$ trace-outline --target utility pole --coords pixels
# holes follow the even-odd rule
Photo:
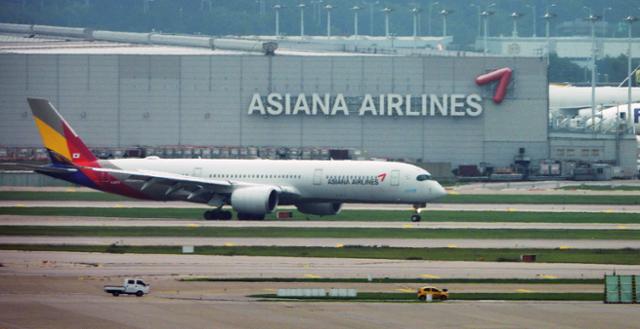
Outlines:
[[[591,108],[591,117],[593,128],[594,135],[595,133],[596,135],[595,118],[596,120],[595,111],[596,104],[595,99],[595,93],[597,72],[596,63],[596,55],[597,49],[595,33],[595,28],[596,22],[600,20],[600,17],[596,15],[590,15],[585,19],[591,23],[592,52],[591,57]]]
[[[325,8],[327,11],[327,36],[328,38],[331,37],[331,12],[334,7],[331,5],[329,4],[325,6]]]
[[[431,36],[432,34],[432,8],[435,6],[439,5],[439,2],[437,1],[428,5],[428,35]]]
[[[280,36],[279,24],[280,16],[280,11],[283,7],[282,5],[278,4],[277,4],[273,6],[273,8],[275,11],[275,34],[276,38]]]
[[[415,39],[418,35],[418,22],[419,14],[421,10],[419,8],[415,7],[411,9],[411,13],[413,14],[413,36]]]
[[[627,121],[629,127],[634,127],[634,119],[632,116],[631,104],[632,102],[632,76],[631,78],[632,72],[632,24],[638,20],[638,18],[634,16],[629,16],[624,19],[627,24],[628,28],[628,41],[627,58],[628,56],[627,67],[628,74],[627,77],[627,91],[628,95],[627,106]]]
[[[490,16],[494,14],[494,13],[495,12],[486,10],[481,13],[482,18],[483,16],[484,29],[483,34],[484,32],[483,43],[483,53],[486,57],[488,50],[488,20]]]
[[[388,7],[384,7],[383,11],[385,15],[385,37],[388,38],[390,37],[389,20],[390,13],[394,10]]]
[[[358,21],[359,12],[362,8],[358,6],[355,6],[351,8],[354,12],[354,35],[357,39],[358,35],[358,33],[359,19]]]
[[[301,3],[297,6],[300,8],[300,36],[303,37],[304,37],[304,8],[307,6],[303,3]]]
[[[547,10],[544,16],[543,17],[545,20],[545,28],[546,48],[546,53],[547,65],[551,64],[550,63],[550,46],[551,48],[550,39],[550,22],[555,16],[556,18],[556,14],[552,13]]]
[[[517,22],[524,14],[517,12],[513,12],[510,16],[512,17],[513,21],[512,36],[513,38],[517,38],[518,37]]]
[[[443,9],[440,13],[440,15],[442,15],[443,28],[442,35],[443,37],[447,36],[447,16],[453,13],[455,11],[451,10]]]

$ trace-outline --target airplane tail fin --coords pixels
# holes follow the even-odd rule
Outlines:
[[[32,112],[35,123],[39,131],[44,146],[47,150],[52,163],[55,165],[74,165],[94,167],[97,166],[97,159],[71,127],[47,99],[37,98],[28,98],[28,102]]]

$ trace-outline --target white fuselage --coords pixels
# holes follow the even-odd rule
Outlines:
[[[447,193],[439,183],[432,179],[418,180],[418,175],[429,175],[427,171],[419,167],[403,163],[375,161],[329,161],[307,160],[260,160],[174,159],[163,159],[151,157],[143,159],[128,159],[110,160],[109,162],[123,170],[145,170],[157,172],[163,172],[208,179],[232,182],[234,186],[251,185],[265,185],[277,187],[283,191],[298,195],[298,201],[321,201],[344,202],[423,204],[430,200],[443,196]]]

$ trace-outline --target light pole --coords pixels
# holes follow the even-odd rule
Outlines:
[[[606,13],[608,11],[612,10],[612,7],[606,7],[602,9],[602,23],[603,21],[602,28],[602,36],[605,37],[606,37],[607,30]]]
[[[517,12],[513,12],[510,16],[512,17],[513,21],[512,36],[513,38],[517,38],[518,37],[517,22],[524,14]]]
[[[374,6],[380,3],[378,2],[380,1],[369,1],[367,2],[363,1],[363,3],[369,7],[369,35],[372,36],[373,36],[374,32],[374,27],[373,23],[374,19]]]
[[[533,29],[532,36],[533,37],[535,38],[537,35],[537,23],[536,6],[532,4],[528,5],[525,6],[532,8]]]
[[[328,38],[331,37],[331,12],[334,7],[331,5],[329,4],[325,6],[325,8],[327,11],[327,36]]]
[[[410,10],[413,15],[413,36],[415,39],[418,35],[418,21],[419,15],[421,11],[419,8],[414,8]]]
[[[547,65],[549,65],[550,61],[550,31],[550,22],[555,16],[556,18],[556,14],[552,13],[547,10],[544,16],[543,17],[545,20],[545,28],[546,48]]]
[[[589,21],[591,24],[592,51],[591,58],[591,107],[592,107],[591,111],[591,115],[594,134],[596,133],[595,120],[595,92],[597,71],[596,64],[596,54],[597,50],[596,47],[595,26],[596,22],[601,18],[596,15],[589,15],[585,20]]]
[[[277,4],[273,6],[273,8],[275,11],[275,36],[278,37],[280,36],[279,24],[280,16],[280,11],[283,7],[282,5],[278,4]]]
[[[483,40],[483,54],[486,55],[488,51],[488,20],[490,16],[494,14],[494,13],[495,12],[486,10],[481,13],[483,20],[484,27],[483,31],[484,35]]]
[[[470,7],[475,7],[477,11],[477,37],[480,37],[481,33],[481,7],[476,4],[472,3],[471,2]]]
[[[354,12],[354,35],[357,39],[358,35],[358,24],[359,26],[358,18],[359,12],[362,8],[356,5],[357,6],[355,6],[351,8]]]
[[[440,15],[442,15],[443,22],[443,26],[442,37],[447,36],[447,16],[453,13],[455,11],[451,10],[444,9],[440,11]]]
[[[628,59],[627,64],[627,69],[628,73],[627,78],[628,79],[627,84],[627,91],[628,95],[627,106],[628,104],[627,111],[627,118],[629,127],[633,127],[633,120],[631,110],[632,94],[631,96],[632,86],[631,76],[632,70],[632,24],[638,20],[638,18],[634,16],[629,16],[624,19],[627,24],[628,28],[628,44],[627,55]]]
[[[303,3],[301,3],[297,6],[300,8],[300,36],[303,37],[304,37],[304,8],[307,6]]]
[[[439,2],[437,1],[428,5],[428,35],[431,36],[432,34],[432,11],[433,7],[439,5]]]
[[[389,24],[389,19],[390,13],[394,10],[388,7],[385,7],[382,11],[384,12],[385,16],[385,37],[388,38],[390,37]]]

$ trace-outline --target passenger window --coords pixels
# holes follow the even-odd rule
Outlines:
[[[135,283],[142,286],[146,286],[144,282],[139,280]]]
[[[134,280],[128,280],[128,284],[134,284]]]

